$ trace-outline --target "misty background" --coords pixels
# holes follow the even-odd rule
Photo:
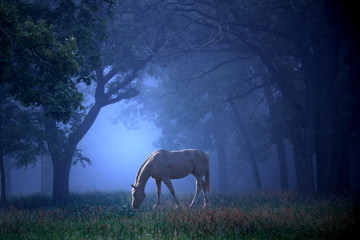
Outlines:
[[[6,203],[6,195],[25,195],[39,192],[51,195],[54,202],[66,200],[71,192],[102,191],[130,191],[139,167],[153,151],[160,149],[173,150],[196,148],[210,153],[211,192],[225,194],[237,192],[276,191],[295,191],[305,196],[319,194],[340,195],[360,192],[360,56],[358,16],[351,4],[337,1],[237,1],[150,0],[138,1],[89,0],[26,0],[12,1],[0,0],[1,32],[0,137],[1,202]],[[195,179],[191,176],[173,181],[176,193],[195,193]],[[151,179],[146,188],[147,192],[155,192],[155,185]]]
[[[144,121],[140,123],[139,129],[131,130],[121,123],[114,123],[113,119],[120,107],[124,108],[126,104],[115,104],[117,105],[107,107],[102,110],[94,124],[84,138],[79,144],[79,149],[81,149],[83,154],[91,159],[92,165],[85,165],[85,167],[79,164],[72,167],[70,177],[70,191],[78,192],[95,191],[117,191],[121,190],[130,191],[137,172],[141,165],[152,152],[159,149],[152,144],[159,138],[161,133],[160,129],[150,122]],[[26,170],[22,168],[11,170],[11,193],[14,195],[26,195],[41,192],[41,176],[40,165],[39,163],[34,166],[29,166]],[[230,169],[229,175],[232,191],[237,192],[254,192],[255,185],[248,162],[244,161],[240,166]],[[277,167],[276,159],[273,159],[264,164],[259,165],[264,185],[264,190],[272,191],[277,190],[279,183],[273,176],[277,176]],[[195,178],[191,175],[183,179],[173,180],[173,184],[176,192],[189,194],[193,194],[195,190]],[[216,162],[214,152],[210,152],[211,156],[210,160],[212,191],[216,192],[218,181],[217,182]],[[146,192],[155,192],[156,188],[151,178],[146,188]],[[290,162],[289,171],[294,173],[294,164]],[[295,182],[291,181],[290,186],[293,190],[295,187]],[[164,187],[163,191],[168,194],[168,189]],[[269,168],[272,169],[269,173]]]

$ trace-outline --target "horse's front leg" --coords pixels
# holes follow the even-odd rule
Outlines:
[[[177,207],[179,207],[179,202],[175,194],[175,193],[171,180],[167,178],[164,178],[163,181],[168,188],[173,197],[174,197]]]
[[[156,186],[157,199],[156,203],[153,208],[157,208],[160,204],[160,200],[161,188],[161,180],[157,179],[154,179]]]

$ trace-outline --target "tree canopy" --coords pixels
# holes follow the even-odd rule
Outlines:
[[[103,107],[138,96],[130,112],[125,110],[123,119],[145,115],[163,130],[156,146],[170,148],[195,147],[217,151],[221,175],[226,176],[226,147],[238,145],[251,162],[258,189],[262,188],[257,163],[266,157],[270,145],[276,145],[279,162],[282,188],[287,189],[287,171],[284,146],[284,138],[292,145],[296,174],[297,189],[303,194],[347,192],[350,188],[349,161],[349,147],[358,144],[360,102],[359,63],[359,27],[354,24],[356,17],[348,2],[314,0],[296,1],[279,0],[261,1],[235,0],[228,1],[158,0],[133,1],[89,0],[34,1],[26,0],[9,1],[0,0],[0,45],[2,49],[0,60],[1,85],[8,89],[13,101],[17,101],[26,107],[31,106],[42,107],[47,144],[54,166],[54,200],[62,200],[69,195],[69,172],[75,156],[80,160],[89,161],[77,151],[77,145],[92,125]],[[85,108],[80,83],[91,84],[93,102]],[[150,77],[157,80],[148,86],[145,80]]]

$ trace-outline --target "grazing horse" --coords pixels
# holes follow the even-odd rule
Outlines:
[[[134,184],[132,184],[132,207],[136,209],[140,207],[140,205],[146,196],[145,191],[145,186],[149,178],[152,177],[156,183],[157,200],[154,208],[158,207],[160,203],[161,181],[163,181],[170,191],[175,200],[177,206],[178,208],[179,203],[172,184],[171,179],[176,179],[183,178],[190,174],[194,175],[196,179],[196,191],[193,199],[190,205],[191,208],[194,204],[195,200],[201,190],[203,191],[204,199],[203,207],[206,207],[208,200],[206,192],[210,192],[209,169],[209,157],[207,153],[203,151],[194,149],[188,149],[186,150],[174,151],[158,150],[152,153],[145,161],[138,170]],[[205,181],[203,180],[203,176],[205,176]]]

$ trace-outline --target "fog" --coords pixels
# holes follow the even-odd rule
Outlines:
[[[70,178],[70,187],[71,191],[79,192],[90,191],[106,191],[129,190],[131,185],[134,181],[137,171],[140,166],[151,153],[157,149],[152,144],[159,136],[160,132],[151,122],[142,122],[139,130],[128,130],[123,124],[113,124],[111,120],[118,109],[123,104],[116,104],[103,108],[95,122],[86,135],[81,141],[78,146],[83,155],[90,158],[92,165],[86,165],[83,167],[80,163],[72,167]],[[39,163],[35,167],[30,167],[25,171],[22,169],[16,170],[12,170],[13,194],[27,194],[36,192],[40,192],[40,180]],[[150,191],[154,189],[153,184],[149,184]]]
[[[112,124],[110,120],[113,116],[119,106],[114,105],[103,108],[99,116],[85,137],[79,144],[78,148],[81,149],[83,154],[91,159],[93,165],[83,168],[80,164],[71,169],[70,183],[71,182],[70,188],[74,191],[82,191],[101,190],[105,191],[120,190],[128,190],[133,182],[137,171],[140,166],[151,153],[156,150],[152,144],[159,136],[159,130],[152,124],[148,122],[142,122],[139,130],[127,130],[125,126],[118,124]]]
[[[103,108],[95,122],[85,136],[80,142],[78,146],[83,155],[90,158],[92,165],[85,164],[85,167],[79,163],[71,168],[70,177],[70,191],[75,192],[100,191],[130,191],[137,172],[141,165],[152,152],[158,149],[153,143],[161,136],[161,129],[157,128],[154,124],[148,121],[141,121],[136,130],[131,130],[123,124],[113,120],[122,109],[133,103],[119,103]],[[12,169],[11,173],[12,191],[12,195],[26,195],[36,193],[41,191],[40,185],[41,178],[39,162],[34,166],[29,166],[26,170],[22,168],[18,169]],[[250,162],[244,161],[240,164],[236,163],[234,159],[229,159],[229,183],[232,192],[254,192],[255,185],[251,170]],[[279,183],[274,177],[278,174],[278,165],[276,158],[272,158],[264,164],[260,164],[259,168],[265,191],[277,191]],[[177,193],[193,194],[195,190],[195,181],[194,176],[190,175],[182,179],[172,180],[175,189]],[[217,193],[218,187],[218,180],[216,154],[213,152],[209,152],[211,156],[211,175],[212,191]],[[154,182],[150,179],[146,187],[146,192],[150,193],[154,193],[156,189]],[[289,160],[289,173],[295,174],[294,164]],[[295,184],[294,178],[290,178],[290,188],[295,189]],[[168,189],[164,185],[163,189],[164,193],[169,193]],[[288,149],[288,155],[291,156],[291,149]],[[272,154],[275,154],[275,149],[272,149]]]
[[[86,135],[81,141],[78,146],[84,156],[90,158],[92,165],[87,165],[83,166],[79,163],[71,168],[70,179],[70,191],[76,192],[99,191],[130,191],[137,172],[140,166],[153,151],[158,149],[152,144],[160,135],[160,129],[156,127],[153,123],[144,121],[140,123],[139,129],[135,130],[130,130],[121,123],[115,124],[112,120],[119,108],[124,107],[125,103],[122,103],[109,106],[102,109],[98,117]],[[39,163],[34,166],[29,166],[26,170],[22,168],[11,170],[12,184],[12,195],[25,195],[40,192],[40,168]],[[195,189],[195,181],[192,175],[187,178],[173,181],[174,186],[177,191],[183,193],[193,193]],[[149,181],[146,188],[146,192],[155,192],[155,186],[154,181]],[[167,187],[162,190],[168,192]]]
[[[5,4],[0,13],[12,19],[1,27],[0,40],[3,48],[0,89],[0,135],[1,202],[6,203],[6,191],[11,195],[25,195],[40,192],[52,195],[54,202],[65,200],[71,192],[108,191],[129,191],[139,168],[151,153],[158,149],[175,150],[193,148],[208,152],[210,156],[211,193],[227,194],[236,192],[295,191],[305,195],[325,194],[336,195],[360,192],[360,86],[358,28],[344,6],[336,1],[316,3],[312,1],[279,2],[267,1],[137,1],[130,3],[119,1],[63,1],[23,0]],[[191,194],[195,191],[195,180],[191,175],[183,179],[173,180],[175,192]],[[146,192],[155,192],[155,185],[151,178],[146,187]]]

